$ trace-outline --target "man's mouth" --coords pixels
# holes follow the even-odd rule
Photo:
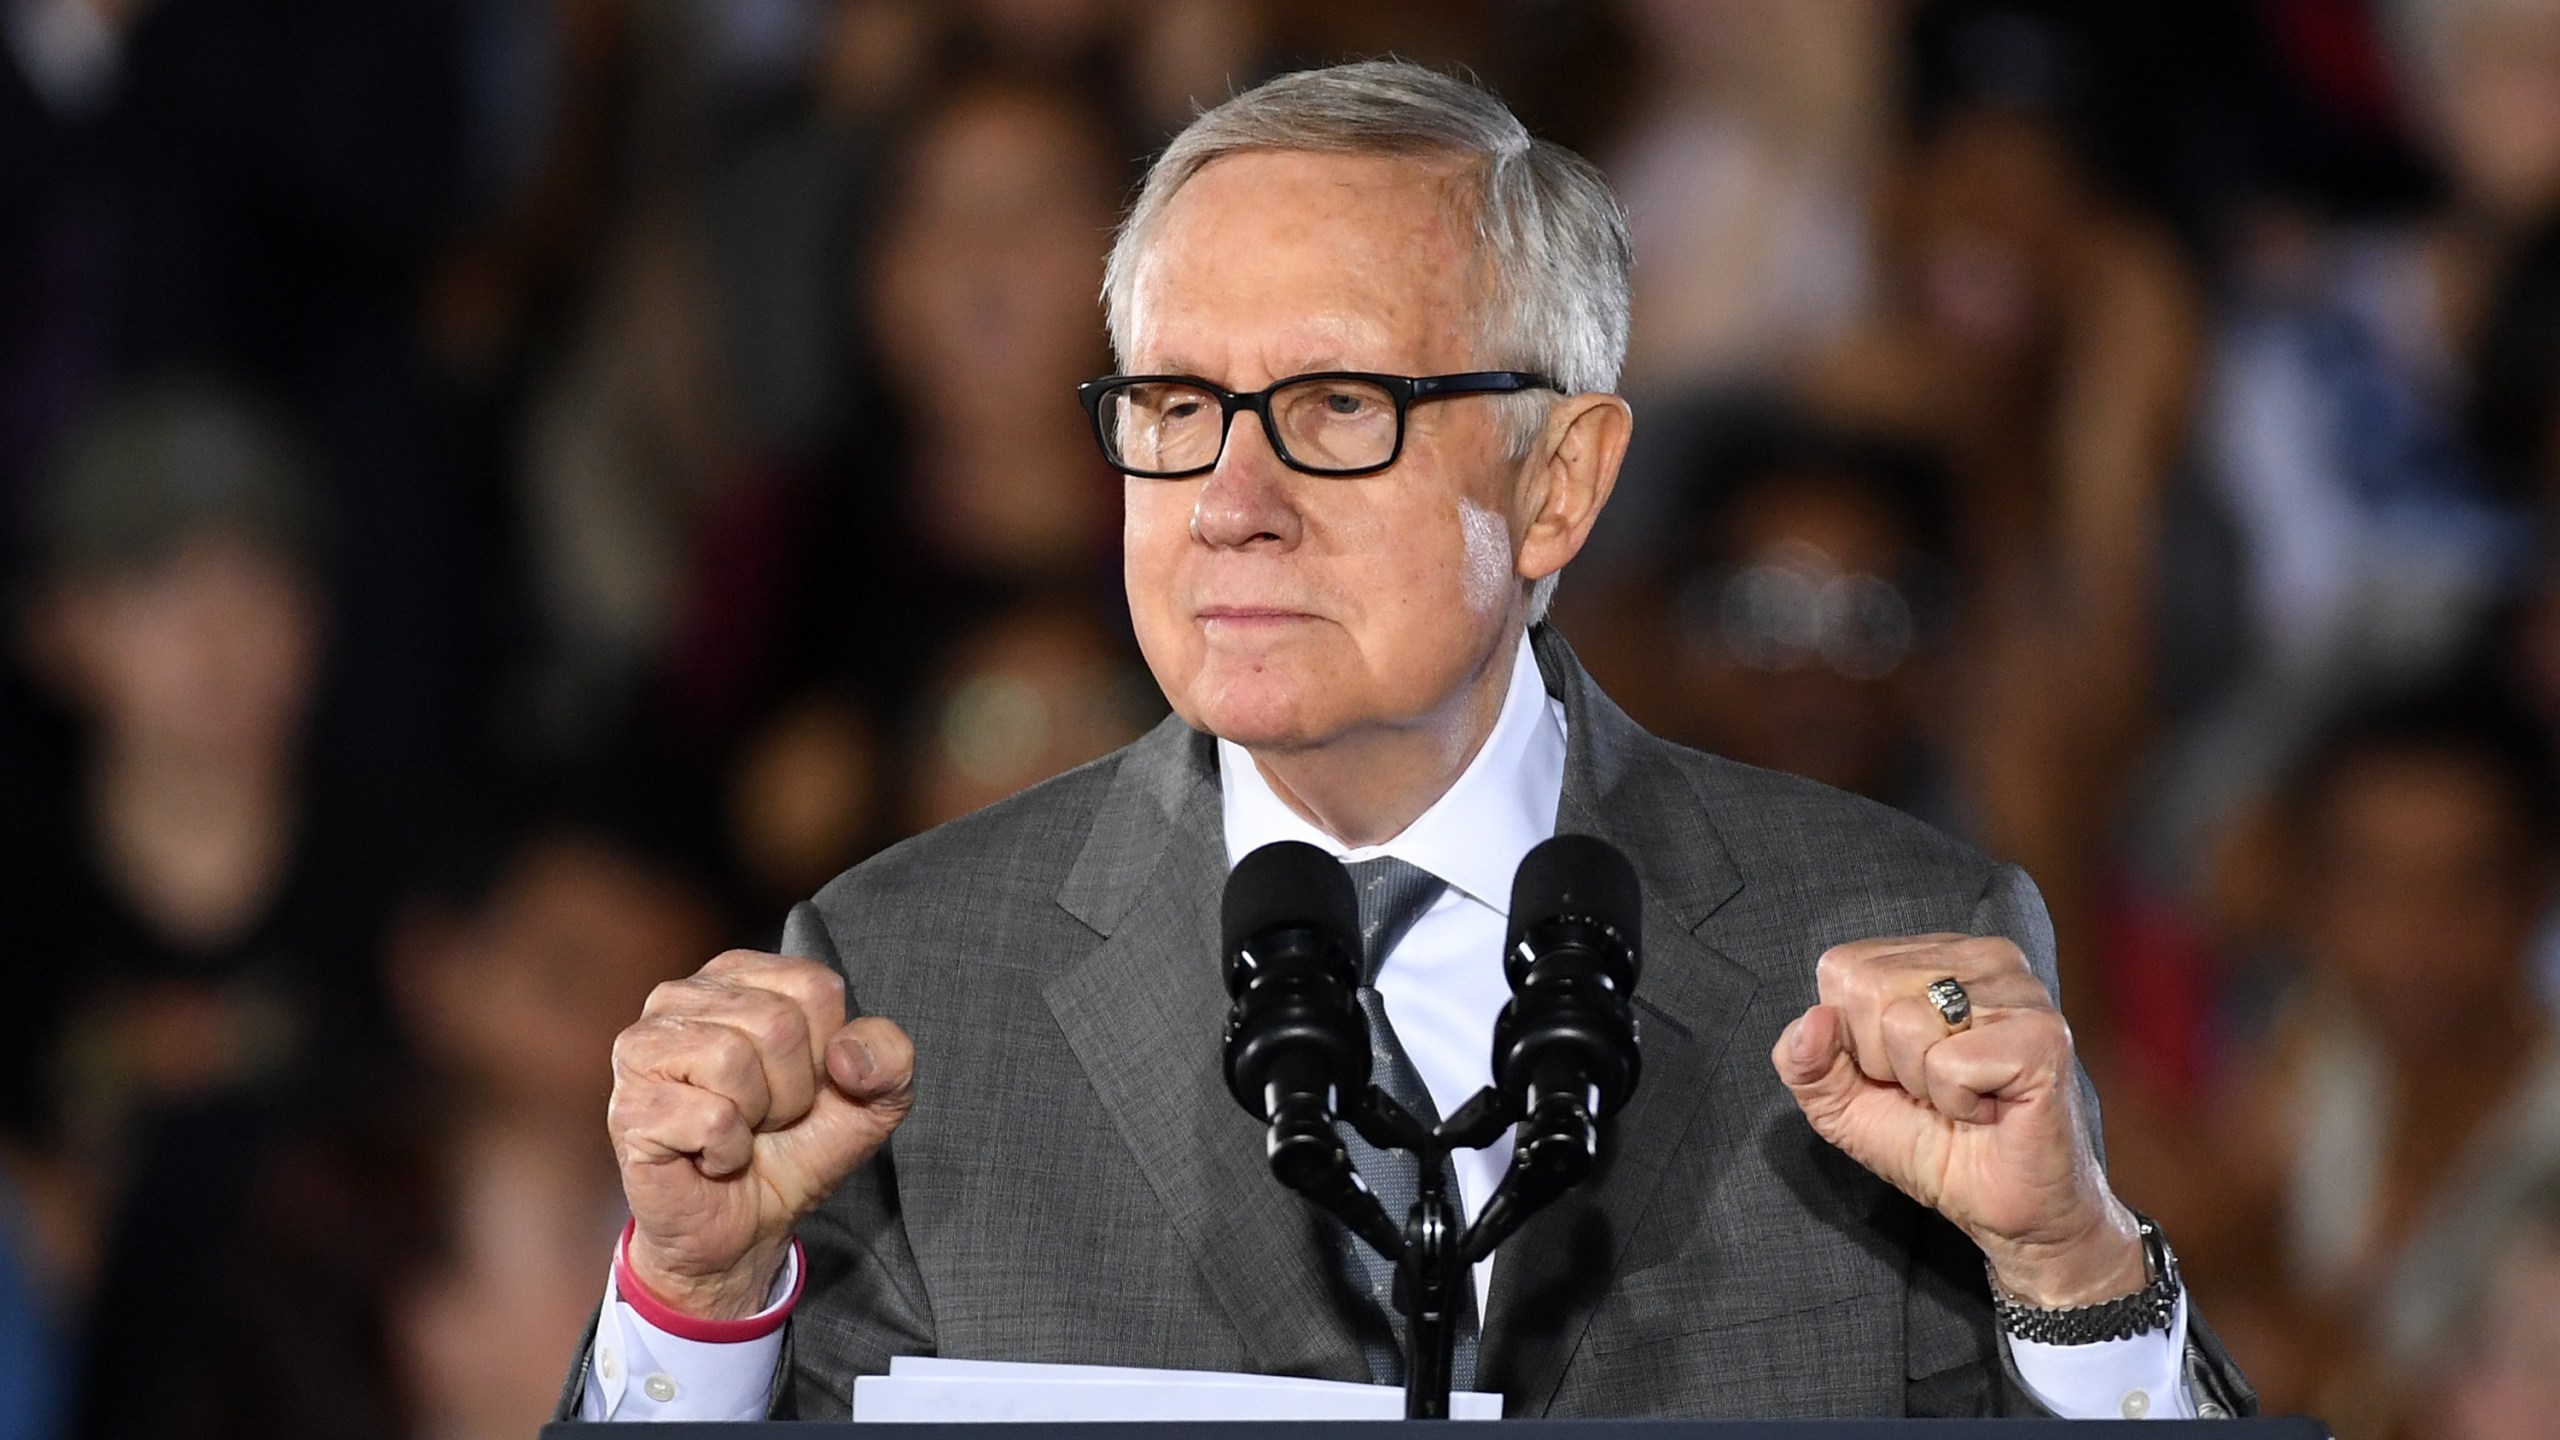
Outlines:
[[[1197,612],[1197,618],[1203,621],[1226,621],[1245,622],[1299,620],[1314,618],[1305,612],[1281,606],[1240,604],[1207,606]]]

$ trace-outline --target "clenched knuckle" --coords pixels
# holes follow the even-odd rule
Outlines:
[[[2068,1064],[2072,1051],[2072,1042],[2068,1027],[2057,1013],[2039,1010],[2023,1012],[2019,1018],[2021,1040],[2027,1055],[2045,1066],[2059,1068]]]
[[[627,1137],[647,1130],[661,1123],[671,1108],[671,1094],[668,1087],[657,1084],[617,1084],[608,1102],[608,1131],[616,1137]]]
[[[657,1069],[693,1078],[696,1084],[722,1090],[735,1090],[750,1072],[760,1072],[751,1043],[743,1033],[725,1024],[688,1017],[672,1017],[665,1023],[669,1038]]]
[[[767,1056],[781,1056],[805,1045],[806,1023],[797,1007],[779,996],[766,995],[746,1006],[740,1018],[742,1026],[760,1052]]]
[[[626,1069],[636,1072],[652,1069],[661,1060],[680,1034],[680,1022],[670,1016],[647,1017],[627,1027],[616,1036],[611,1052],[617,1070]]]
[[[2074,1063],[2075,1045],[2069,1026],[2059,1015],[2048,1012],[2050,1017],[2045,1034],[2048,1057],[2057,1070],[2069,1068]]]
[[[1862,970],[1857,957],[1847,946],[1836,946],[1823,952],[1816,961],[1815,974],[1818,993],[1826,999],[1847,998],[1855,993]]]
[[[652,1016],[674,1012],[689,1005],[703,993],[705,986],[697,979],[691,977],[661,982],[652,988],[643,1006],[643,1014]]]
[[[727,1024],[707,1024],[693,1027],[695,1033],[693,1043],[702,1059],[725,1081],[733,1084],[751,1073],[761,1074],[760,1056],[754,1043],[745,1032]]]
[[[707,1097],[696,1107],[699,1123],[708,1137],[719,1140],[746,1134],[749,1130],[735,1105],[719,1102],[716,1097]]]
[[[832,993],[841,993],[842,979],[833,969],[819,962],[803,957],[780,957],[770,982],[800,998],[820,998]]]

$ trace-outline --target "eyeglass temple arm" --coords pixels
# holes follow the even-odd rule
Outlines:
[[[1418,399],[1426,396],[1477,393],[1508,393],[1541,388],[1561,391],[1561,387],[1543,375],[1510,371],[1486,371],[1417,378],[1413,381],[1412,396]]]

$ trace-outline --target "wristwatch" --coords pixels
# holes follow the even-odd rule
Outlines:
[[[2035,1307],[2011,1297],[1992,1276],[1991,1287],[1995,1318],[2002,1331],[2012,1338],[2050,1345],[2078,1345],[2129,1339],[2170,1328],[2182,1287],[2174,1255],[2154,1221],[2136,1212],[2134,1216],[2143,1248],[2148,1279],[2144,1287],[2136,1292],[2090,1305],[2055,1308]]]

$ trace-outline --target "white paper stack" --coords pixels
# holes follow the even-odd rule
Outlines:
[[[1404,1396],[1401,1388],[1299,1378],[1226,1373],[901,1357],[893,1360],[890,1375],[857,1377],[853,1407],[854,1422],[985,1421],[1048,1422],[1079,1421],[1372,1420],[1403,1418]],[[1462,1392],[1451,1396],[1452,1419],[1499,1420],[1501,1396]]]

